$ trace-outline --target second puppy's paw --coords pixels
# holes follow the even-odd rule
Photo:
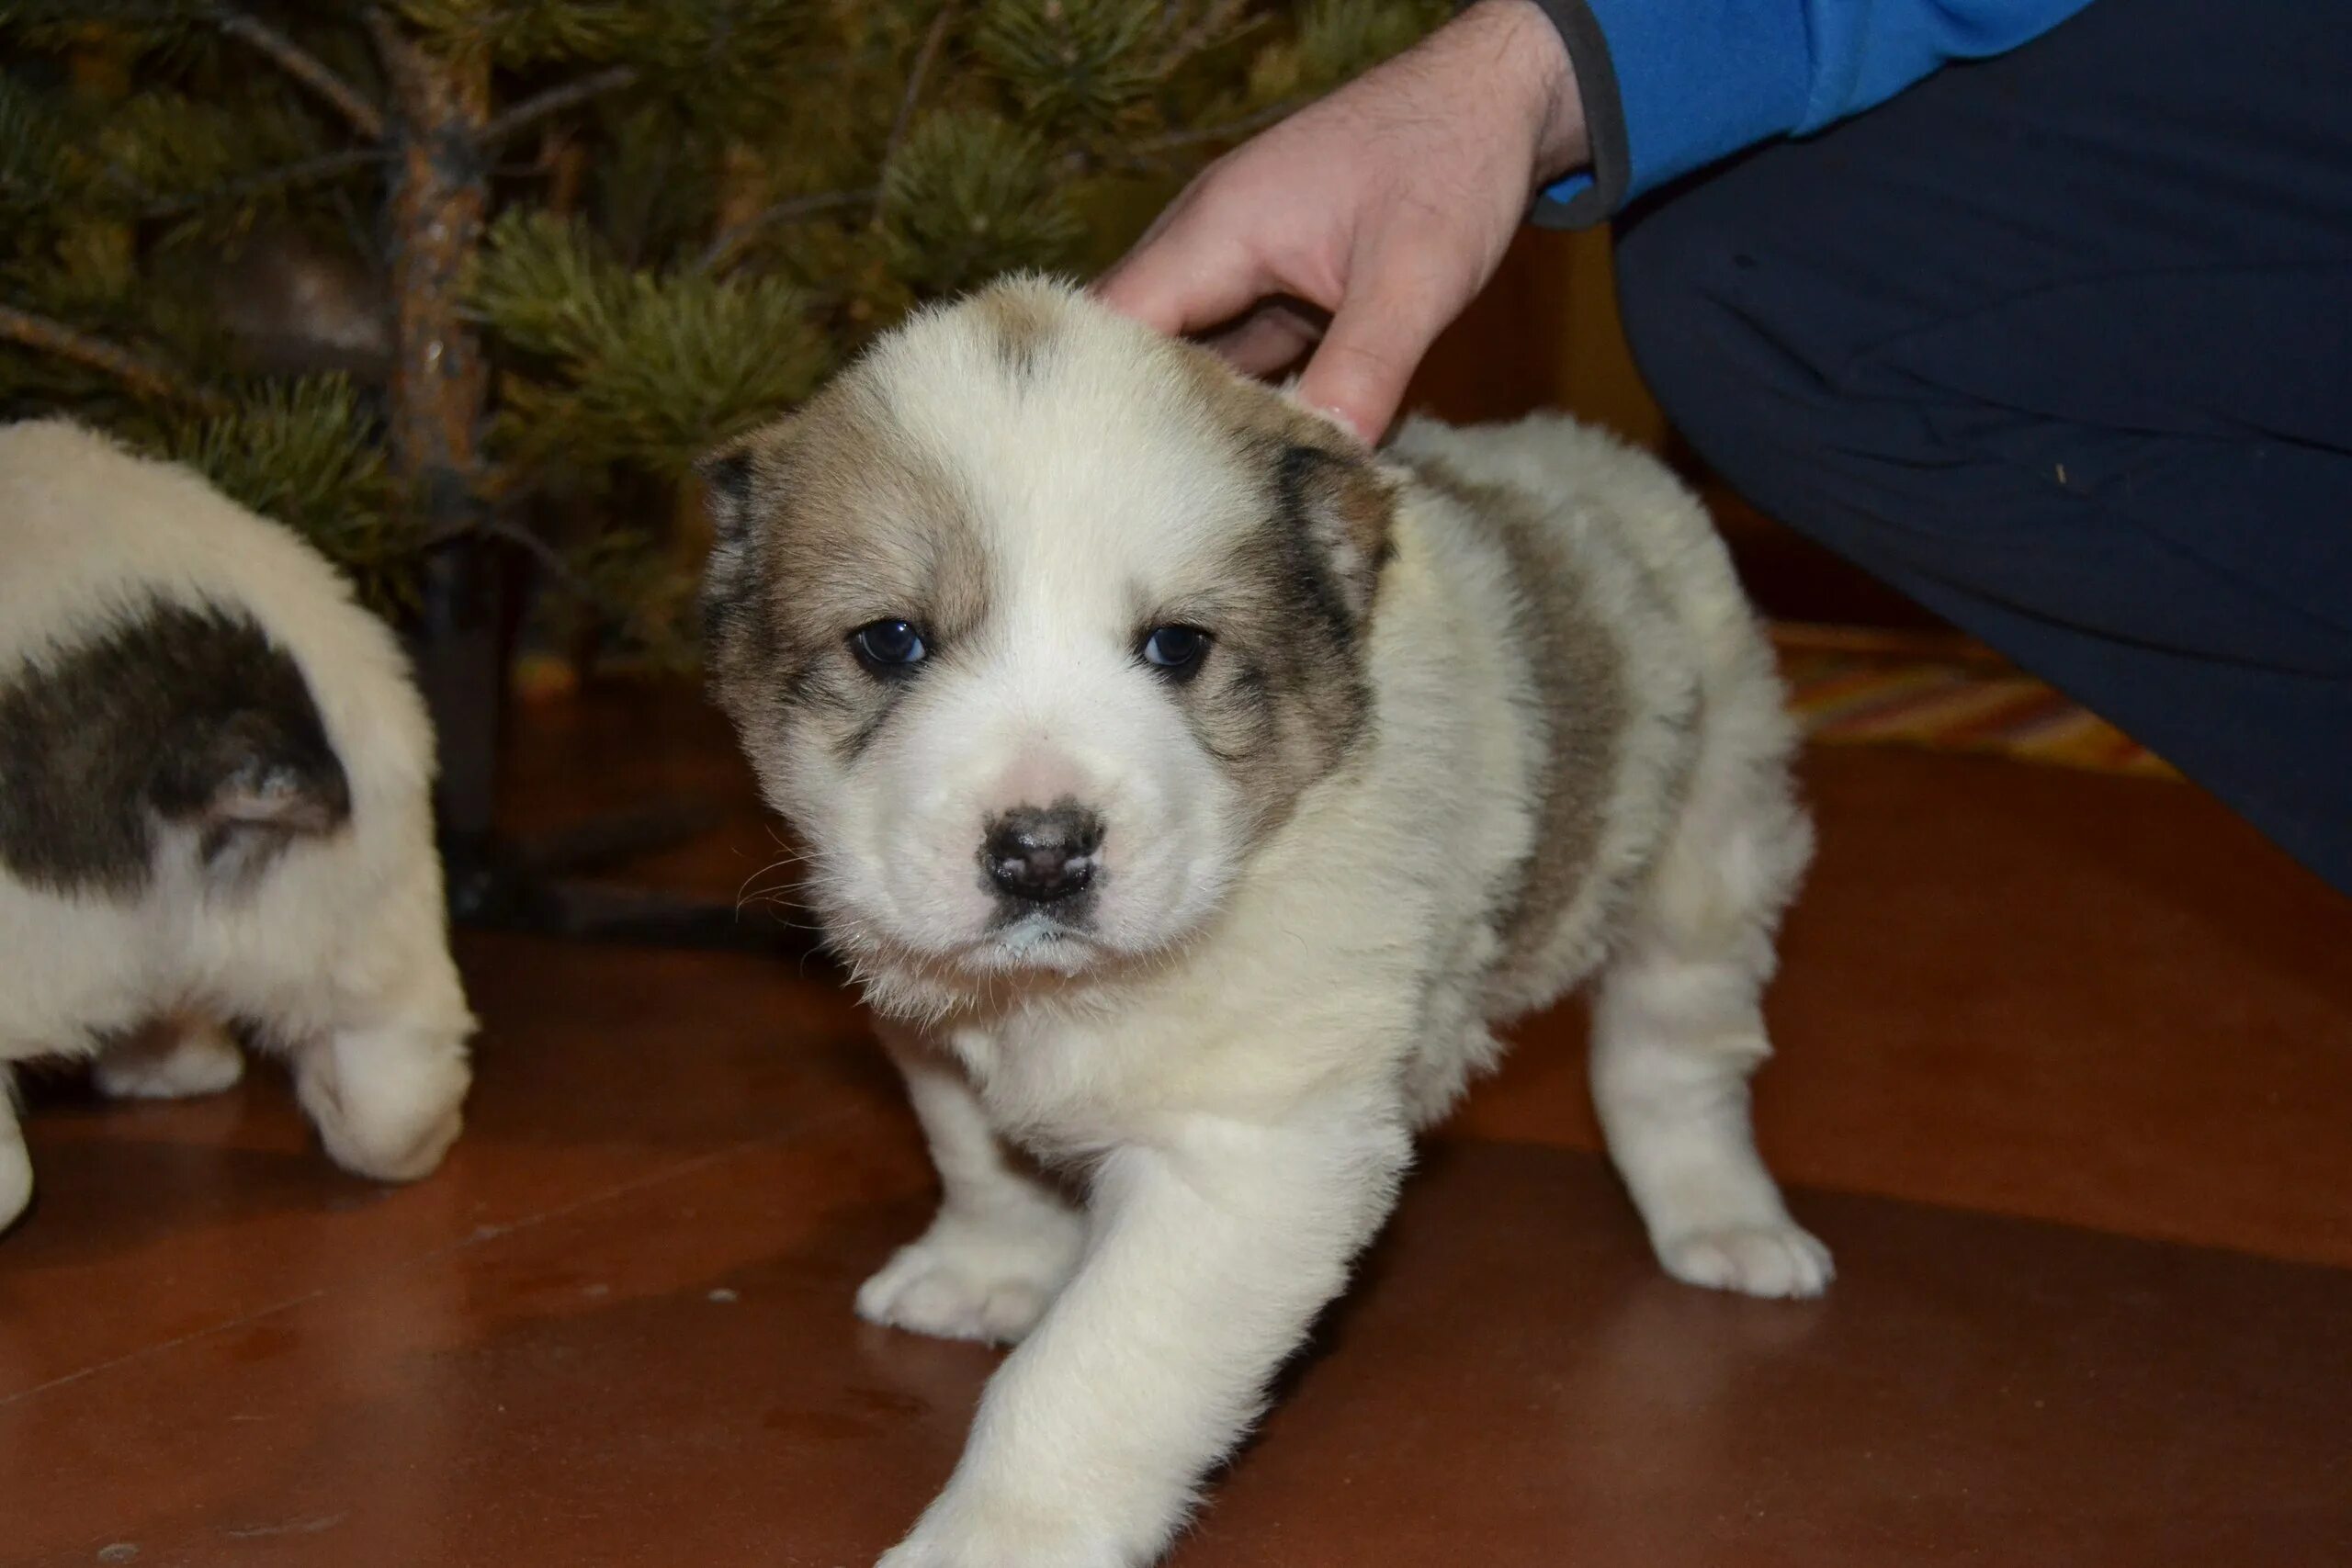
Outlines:
[[[245,1058],[228,1032],[210,1021],[163,1021],[108,1045],[93,1066],[93,1082],[108,1098],[168,1100],[197,1097],[224,1091],[242,1080]]]

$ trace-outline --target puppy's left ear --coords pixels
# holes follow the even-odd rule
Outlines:
[[[1380,475],[1371,452],[1295,439],[1280,448],[1274,485],[1283,518],[1314,547],[1338,605],[1351,624],[1361,623],[1372,608],[1379,575],[1390,554],[1395,496],[1391,484]]]

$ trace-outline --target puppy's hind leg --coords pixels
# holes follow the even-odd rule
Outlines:
[[[341,997],[335,1015],[290,1043],[297,1098],[312,1122],[330,1157],[347,1171],[379,1181],[413,1182],[435,1169],[460,1132],[471,1074],[467,1042],[475,1025],[439,928],[437,908],[412,915],[409,931],[387,936],[369,984],[352,987]]]
[[[242,1080],[245,1059],[227,1030],[212,1019],[174,1016],[107,1043],[92,1070],[94,1082],[102,1094],[118,1099],[187,1099],[224,1091]]]
[[[939,1337],[997,1342],[1018,1341],[1034,1326],[1075,1269],[1083,1240],[1084,1220],[1058,1192],[1015,1164],[996,1135],[959,1065],[920,1041],[889,1040],[941,1179],[944,1196],[935,1219],[922,1236],[902,1248],[857,1292],[856,1311],[869,1321]]]
[[[1681,824],[1645,894],[1633,930],[1601,976],[1594,1010],[1591,1077],[1606,1142],[1667,1271],[1686,1282],[1763,1296],[1801,1297],[1820,1294],[1834,1273],[1826,1247],[1793,1222],[1754,1146],[1747,1078],[1770,1054],[1759,995],[1774,966],[1773,928],[1810,850],[1810,829],[1792,799],[1777,753],[1768,743],[1744,754],[1702,757]]]

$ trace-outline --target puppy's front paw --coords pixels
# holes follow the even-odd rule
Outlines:
[[[1079,1553],[1038,1553],[1024,1546],[1007,1550],[958,1543],[910,1540],[882,1555],[876,1568],[1130,1568],[1130,1560],[1110,1548]]]
[[[1130,1568],[1141,1561],[1113,1541],[1094,1536],[1076,1521],[1050,1509],[968,1502],[951,1490],[934,1504],[908,1538],[879,1559],[876,1568]]]
[[[1825,1245],[1792,1222],[1698,1230],[1659,1242],[1657,1249],[1663,1267],[1675,1278],[1690,1284],[1770,1298],[1807,1298],[1821,1295],[1835,1274],[1831,1256]]]
[[[1083,1224],[1074,1213],[1042,1201],[980,1217],[942,1213],[926,1235],[900,1250],[860,1288],[855,1301],[858,1315],[876,1323],[943,1337],[1008,1344],[1023,1337],[1036,1323],[1076,1267]]]

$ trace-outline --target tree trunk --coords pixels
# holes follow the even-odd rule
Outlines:
[[[445,541],[424,565],[424,609],[416,649],[419,677],[441,735],[439,805],[444,832],[464,851],[485,848],[492,828],[504,659],[501,586],[495,554],[474,530],[481,503],[479,442],[488,388],[488,367],[477,334],[461,312],[463,281],[481,243],[490,197],[480,134],[489,116],[490,67],[486,53],[436,56],[378,11],[369,25],[393,96],[388,135],[393,155],[393,177],[385,215],[394,324],[389,434],[393,465],[424,536]]]
[[[487,391],[487,367],[476,334],[460,311],[465,274],[481,243],[489,195],[479,137],[487,118],[491,77],[487,57],[437,59],[387,21],[377,24],[378,43],[395,94],[395,123],[390,127],[396,167],[387,213],[395,334],[390,436],[396,470],[412,484],[428,526],[470,523],[477,504],[477,444]]]

